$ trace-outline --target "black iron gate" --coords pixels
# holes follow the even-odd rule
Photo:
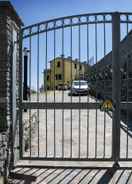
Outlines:
[[[131,45],[132,33],[131,35],[132,14],[128,13],[116,13],[104,13],[88,14],[65,17],[47,21],[36,24],[23,28],[20,35],[20,64],[19,71],[20,75],[19,82],[20,83],[19,98],[20,148],[20,158],[25,159],[68,160],[130,160],[132,148],[131,143],[131,127],[130,123],[131,119],[131,70]]]

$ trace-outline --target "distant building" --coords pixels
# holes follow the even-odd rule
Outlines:
[[[77,81],[80,77],[80,79],[85,79],[86,75],[87,74],[89,69],[89,65],[85,62],[79,62],[79,60],[75,59],[76,60],[72,60],[71,57],[65,58],[62,56],[63,57],[58,57],[50,61],[50,68],[46,70],[44,70],[44,88],[48,90],[51,89],[61,89],[66,88],[70,86],[72,81],[76,79]]]
[[[96,74],[95,75],[95,82],[96,80],[95,86],[97,93],[101,93],[104,98],[109,97],[107,98],[112,98],[112,51],[106,55],[99,61],[96,64],[92,66],[92,73]],[[124,79],[126,78],[126,74],[127,72],[129,77],[128,82],[128,100],[131,101],[132,101],[132,61],[132,31],[130,31],[126,37],[120,42],[120,63],[121,69],[120,67],[121,74],[121,78]],[[126,80],[122,80],[121,85],[121,98],[122,100],[126,100],[126,95],[127,91],[126,86],[127,84]],[[101,77],[98,76],[102,76],[102,80]]]
[[[120,43],[120,60],[121,68],[123,68],[125,63],[127,62],[128,58],[129,55],[132,59],[132,32],[131,30]],[[107,65],[108,66],[111,66],[112,64],[112,51],[110,52],[106,55],[99,61],[94,65],[93,66],[92,68],[97,71],[101,71],[105,69]],[[132,65],[130,61],[129,64],[129,68],[132,72]]]

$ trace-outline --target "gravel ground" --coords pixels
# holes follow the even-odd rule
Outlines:
[[[72,110],[50,110],[39,110],[39,127],[37,121],[37,110],[31,110],[31,115],[32,119],[31,124],[31,148],[24,152],[24,156],[28,156],[37,157],[55,157],[59,158],[63,157],[70,158],[70,157],[75,158],[79,158],[77,157],[84,158],[110,158],[112,150],[112,119],[108,115],[103,112],[99,110]],[[128,157],[131,157],[132,151],[132,145],[131,130],[128,130],[128,138],[126,132],[127,127],[121,122],[121,156],[122,158],[126,157],[126,145],[128,148]],[[63,99],[65,103],[66,102],[70,102],[72,98],[72,102],[79,102],[79,97],[77,96],[72,97],[68,96],[68,91],[55,91],[55,94],[52,90],[47,93],[47,102],[54,102],[54,96],[55,98],[55,102],[62,102]],[[23,120],[25,123],[25,127],[29,126],[29,110],[27,113],[23,112]],[[90,97],[85,96],[81,96],[80,99],[81,102],[87,102],[88,99],[91,103],[95,101]],[[46,97],[45,93],[40,94],[40,102],[45,102]],[[37,98],[36,95],[32,95],[32,101],[35,102]],[[104,124],[104,119],[107,121]],[[27,131],[27,134],[30,134],[30,132]],[[46,126],[47,128],[47,135],[46,132]],[[128,140],[128,147],[127,144],[127,138]],[[47,146],[47,151],[45,150]]]

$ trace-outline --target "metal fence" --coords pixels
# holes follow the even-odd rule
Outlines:
[[[19,89],[19,97],[20,149],[20,157],[24,159],[69,160],[130,160],[132,148],[131,143],[131,127],[130,123],[131,119],[128,114],[131,114],[131,94],[128,92],[132,89],[129,85],[131,78],[128,71],[130,62],[131,54],[131,33],[132,13],[116,13],[102,13],[78,15],[60,18],[43,22],[23,28],[20,35],[20,57],[19,78],[20,84]],[[107,112],[100,109],[102,102],[108,99],[112,100],[113,105],[113,109],[107,109]],[[89,90],[82,96],[83,90],[81,87],[82,80],[88,81]],[[73,89],[73,81],[79,81],[79,89]]]

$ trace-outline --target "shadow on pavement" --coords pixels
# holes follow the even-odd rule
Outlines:
[[[132,171],[131,169],[121,168],[116,168],[114,167],[110,168],[96,169],[96,167],[92,169],[80,168],[73,168],[75,169],[69,168],[26,168],[22,167],[24,168],[17,168],[13,170],[10,176],[10,183],[16,184],[26,183],[24,184],[29,184],[33,183],[38,184],[63,184],[78,184],[82,183],[83,184],[87,183],[100,184],[105,184],[109,183],[112,184],[123,183],[127,184],[128,183],[132,183]]]

